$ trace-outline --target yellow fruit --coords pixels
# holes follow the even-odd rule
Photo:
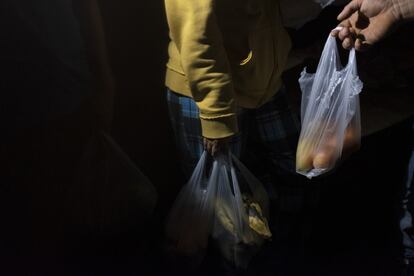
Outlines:
[[[227,231],[233,235],[237,235],[236,230],[235,223],[234,212],[224,201],[218,200],[217,199],[215,207],[216,215],[218,219],[221,224]]]
[[[267,220],[263,215],[262,210],[259,204],[257,203],[251,203],[249,207],[248,213],[249,217],[249,225],[256,233],[265,238],[268,239],[272,237],[272,234],[269,228]]]
[[[310,143],[306,141],[301,141],[298,146],[297,150],[296,159],[296,169],[299,171],[308,171],[312,169],[313,157],[312,152],[312,148]]]
[[[325,145],[326,147],[331,149],[336,148],[339,146],[338,139],[339,138],[335,135],[331,135],[331,137],[327,138],[326,137],[326,141]]]

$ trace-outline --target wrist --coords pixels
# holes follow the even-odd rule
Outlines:
[[[202,136],[208,139],[220,139],[229,137],[234,135],[238,132],[238,128],[237,119],[236,115],[229,115],[231,116],[219,117],[212,119],[207,119],[200,116],[201,125],[202,129]]]

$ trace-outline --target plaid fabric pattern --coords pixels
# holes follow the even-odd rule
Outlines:
[[[167,100],[170,118],[174,132],[177,145],[181,159],[182,167],[186,177],[189,178],[204,150],[203,145],[203,140],[201,127],[201,123],[199,117],[199,110],[193,99],[180,95],[169,90],[167,90]],[[229,143],[232,153],[239,157],[241,153],[241,141],[242,135],[239,133],[233,137]]]
[[[319,190],[305,178],[295,174],[295,163],[296,149],[300,131],[300,117],[293,113],[289,105],[285,89],[283,87],[269,102],[256,109],[246,109],[240,108],[238,115],[239,133],[230,140],[230,149],[256,176],[265,186],[271,199],[276,206],[272,207],[274,213],[296,213],[314,209],[319,199]],[[167,98],[171,122],[174,130],[176,142],[181,157],[180,161],[188,180],[203,151],[203,139],[201,135],[201,124],[198,116],[199,111],[193,99],[178,94],[167,89]],[[285,221],[280,221],[276,224],[285,225]],[[291,229],[281,230],[277,230],[288,233]]]
[[[285,89],[283,87],[272,100],[254,111],[254,121],[258,136],[258,142],[262,144],[265,150],[269,162],[272,162],[274,167],[277,168],[279,173],[295,173],[295,162],[296,150],[300,129],[299,117],[293,113],[289,105]]]
[[[238,112],[238,120],[240,132],[231,139],[230,144],[231,152],[240,158],[246,155],[245,152],[246,148],[253,147],[252,151],[257,151],[262,147],[261,151],[267,153],[269,159],[273,162],[275,166],[282,169],[282,171],[295,172],[295,162],[296,146],[299,134],[299,118],[293,114],[288,104],[287,97],[284,89],[281,89],[273,99],[264,105],[257,109],[244,109],[240,108]],[[199,118],[199,110],[193,99],[178,94],[167,89],[167,99],[169,110],[170,119],[174,130],[176,141],[184,162],[184,169],[188,177],[195,166],[203,151],[203,139],[201,135],[201,124]]]

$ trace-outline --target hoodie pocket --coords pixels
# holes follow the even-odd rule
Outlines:
[[[263,90],[268,88],[272,78],[275,66],[275,55],[274,51],[275,47],[274,38],[274,29],[270,27],[265,28],[253,31],[248,36],[250,50],[246,58],[242,60],[237,64],[233,64],[233,79],[234,85],[237,90]]]

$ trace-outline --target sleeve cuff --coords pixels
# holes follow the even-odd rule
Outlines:
[[[202,130],[202,136],[211,139],[217,139],[226,138],[234,135],[238,133],[238,129],[237,118],[235,114],[230,116],[220,117],[212,119],[200,118],[201,122]]]

